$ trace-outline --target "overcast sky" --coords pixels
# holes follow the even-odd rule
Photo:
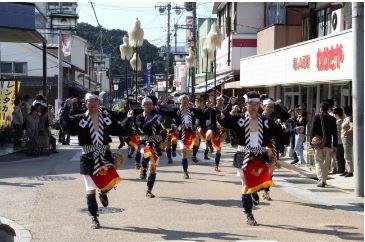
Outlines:
[[[112,1],[114,2],[100,1],[95,1],[94,6],[100,24],[107,29],[117,29],[128,30],[137,16],[140,19],[142,27],[145,33],[144,38],[158,47],[166,44],[167,34],[167,14],[159,14],[158,9],[154,9],[156,5],[166,5],[167,2],[134,2],[128,1],[124,2]],[[94,26],[98,26],[91,6],[87,1],[80,1],[78,6],[79,22],[86,22]],[[212,14],[213,2],[197,2],[197,18],[215,17],[216,15]],[[191,15],[191,12],[184,11],[178,16],[173,9],[171,12],[171,31],[172,35],[171,40],[171,46],[174,46],[173,26],[177,21],[180,26],[184,24],[186,16]],[[178,46],[184,45],[185,41],[186,33],[184,29],[180,29],[177,33],[178,37]],[[172,7],[179,6],[183,6],[184,2],[171,2]]]

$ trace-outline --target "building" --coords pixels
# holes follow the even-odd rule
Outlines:
[[[265,20],[264,17],[265,4],[258,2],[216,2],[213,6],[213,13],[217,14],[217,23],[224,38],[220,49],[217,50],[216,55],[216,61],[217,65],[216,69],[217,77],[216,75],[217,90],[222,93],[228,95],[238,95],[241,91],[239,87],[240,63],[240,59],[246,57],[251,56],[256,54],[257,40],[257,32],[263,28]],[[214,88],[214,79],[213,77],[207,80],[208,92]],[[205,93],[205,84],[202,83],[196,86],[196,92]]]
[[[283,104],[291,109],[300,105],[306,108],[310,118],[318,110],[320,101],[329,98],[335,100],[335,105],[342,106],[351,105],[351,99],[352,63],[353,48],[352,43],[351,16],[351,2],[339,3],[312,3],[280,4],[280,11],[277,15],[281,15],[282,23],[273,22],[258,33],[258,55],[241,59],[240,88],[262,88],[264,92],[277,99],[281,99]]]
[[[27,94],[33,97],[38,94],[46,94],[47,99],[52,105],[58,97],[58,77],[59,73],[58,62],[59,35],[64,36],[70,39],[69,55],[62,54],[62,73],[63,81],[62,96],[63,100],[71,95],[82,95],[88,91],[103,90],[110,91],[109,80],[107,73],[110,61],[107,57],[100,62],[91,49],[90,43],[86,40],[74,34],[78,18],[77,9],[77,3],[73,2],[38,2],[34,4],[22,3],[0,3],[3,11],[7,13],[0,16],[0,32],[5,34],[0,36],[0,74],[2,78],[10,79],[21,82],[20,95]],[[43,43],[44,47],[41,45],[36,43]],[[9,21],[15,19],[17,21]]]

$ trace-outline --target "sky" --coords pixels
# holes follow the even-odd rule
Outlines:
[[[156,5],[166,5],[167,2],[134,2],[128,1],[124,2],[112,1],[114,2],[102,1],[93,1],[94,6],[100,25],[107,29],[117,29],[128,30],[136,18],[138,17],[141,22],[141,26],[144,31],[144,38],[148,40],[151,43],[159,47],[166,44],[167,36],[167,13],[163,14],[159,13],[158,9],[154,9]],[[78,5],[79,22],[85,22],[97,27],[97,23],[92,8],[89,2],[79,0]],[[184,11],[178,16],[172,8],[170,22],[171,26],[170,30],[172,34],[171,37],[171,46],[174,46],[175,41],[173,33],[174,25],[176,22],[180,25],[184,25],[186,16],[193,14],[190,12]],[[216,17],[216,15],[212,14],[213,2],[197,2],[197,18],[203,18]],[[177,33],[178,38],[177,45],[181,46],[185,45],[186,33],[184,29],[179,29]],[[179,6],[183,7],[184,2],[171,2],[171,7]]]

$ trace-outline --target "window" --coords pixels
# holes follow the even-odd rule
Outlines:
[[[327,35],[331,32],[330,25],[331,27],[331,9],[329,8],[325,8],[327,9],[322,9],[316,12],[316,26],[317,36],[315,37],[319,37]]]
[[[26,63],[13,63],[14,65],[14,73],[19,74],[25,74],[26,72]]]
[[[302,18],[302,41],[305,41],[310,39],[310,33],[309,35],[310,27],[310,17],[308,16],[304,16],[306,17]]]
[[[26,74],[27,72],[27,63],[23,63],[9,62],[2,62],[1,65],[1,73],[4,74]]]
[[[12,73],[12,63],[3,62],[2,61],[1,66],[0,70],[1,68],[1,73],[7,74]]]
[[[286,22],[286,11],[285,7],[283,3],[275,2],[277,3],[267,3],[266,8],[266,26],[271,26],[275,24],[285,24]]]

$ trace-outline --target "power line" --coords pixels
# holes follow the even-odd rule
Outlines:
[[[99,22],[97,17],[96,12],[95,10],[92,2],[90,2],[92,8],[94,13],[94,15],[96,19],[98,26],[101,27],[100,23]]]

